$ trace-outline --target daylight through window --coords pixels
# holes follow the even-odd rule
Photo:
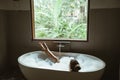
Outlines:
[[[33,0],[31,1],[32,19],[32,25],[33,35],[33,39],[42,40],[81,40],[86,41],[88,36],[87,34],[88,26],[88,0]]]

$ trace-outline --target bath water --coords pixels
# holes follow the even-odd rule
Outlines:
[[[62,71],[69,71],[69,66],[71,58],[72,59],[76,59],[79,63],[81,68],[82,69],[78,71],[81,72],[89,72],[96,71],[102,68],[103,68],[104,65],[102,61],[97,58],[96,58],[82,54],[78,55],[80,56],[72,57],[68,56],[64,56],[60,58],[60,63],[55,63],[51,62],[51,61],[50,59],[43,56],[43,57],[42,59],[41,55],[34,53],[36,54],[30,54],[23,58],[25,59],[21,60],[23,61],[21,62],[27,66],[38,68],[45,69],[55,70]]]

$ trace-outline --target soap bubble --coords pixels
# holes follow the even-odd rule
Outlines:
[[[95,57],[83,54],[81,54],[76,57],[64,56],[60,58],[60,62],[58,63],[54,63],[48,58],[37,57],[40,55],[37,53],[33,53],[35,54],[32,54],[25,56],[23,60],[22,61],[23,64],[27,66],[38,68],[44,69],[48,69],[62,71],[70,71],[69,69],[70,65],[69,67],[70,62],[72,59],[76,59],[80,65],[81,69],[80,68],[79,72],[87,72],[96,71],[100,69],[104,66],[103,62],[99,59]]]

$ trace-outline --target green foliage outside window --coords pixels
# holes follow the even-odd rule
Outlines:
[[[48,38],[53,39],[75,39],[86,40],[87,38],[87,19],[88,15],[87,17],[88,11],[87,12],[88,1],[86,0],[34,0],[34,10],[35,26],[35,38],[38,39],[42,39],[40,38],[46,39],[44,38],[50,39]]]

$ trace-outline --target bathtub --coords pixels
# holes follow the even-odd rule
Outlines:
[[[27,65],[23,62],[24,58],[28,56],[28,55],[35,54],[39,54],[39,56],[41,56],[40,58],[42,58],[42,56],[45,57],[42,55],[45,55],[45,53],[41,51],[33,51],[35,52],[31,52],[21,55],[18,59],[19,66],[22,72],[26,78],[28,80],[100,80],[104,72],[105,66],[105,62],[98,58],[90,55],[84,54],[81,55],[84,55],[91,58],[98,60],[102,63],[102,68],[101,66],[98,70],[85,72],[73,72],[63,71],[55,70],[47,69],[39,68],[32,66]],[[60,55],[55,54],[57,55],[55,56],[60,56],[58,57],[65,56],[70,56],[75,57],[79,55],[82,53],[66,53],[62,52],[64,53],[60,53]],[[29,61],[28,63],[30,63]]]

